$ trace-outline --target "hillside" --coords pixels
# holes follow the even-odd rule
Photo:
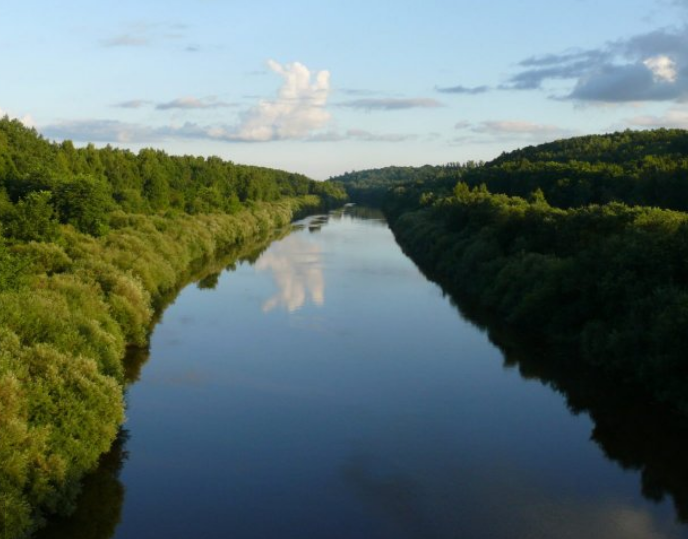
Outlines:
[[[451,190],[443,178],[407,172],[408,182],[380,182],[359,184],[350,192],[353,198],[365,187],[376,190],[400,244],[422,269],[445,286],[459,302],[472,304],[518,332],[550,346],[554,356],[591,365],[622,383],[631,383],[688,414],[688,364],[684,355],[688,345],[688,213],[680,211],[688,208],[688,163],[684,150],[688,134],[684,131],[657,131],[576,138],[516,151],[478,167],[466,167]],[[348,189],[347,178],[336,178]]]

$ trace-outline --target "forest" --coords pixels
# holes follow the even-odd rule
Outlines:
[[[112,148],[76,147],[70,142],[52,143],[18,121],[0,118],[0,537],[25,537],[41,525],[47,515],[71,513],[85,474],[95,468],[102,454],[110,449],[124,420],[125,352],[132,347],[145,347],[156,311],[170,294],[184,284],[197,264],[209,264],[236,247],[253,242],[288,224],[296,214],[342,203],[347,195],[337,184],[316,182],[298,174],[237,164],[214,157],[171,156],[149,148],[138,153]]]
[[[400,169],[394,168],[352,173],[334,179],[343,184],[354,201],[378,201],[384,209],[399,243],[424,271],[443,284],[458,301],[487,312],[515,332],[550,346],[552,361],[582,362],[619,382],[639,388],[684,413],[688,413],[688,331],[688,131],[662,130],[639,132],[625,132],[568,139],[504,154],[489,163]]]

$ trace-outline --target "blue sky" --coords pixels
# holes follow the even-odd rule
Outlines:
[[[0,110],[33,126],[50,139],[132,148],[156,147],[174,154],[217,155],[236,162],[276,167],[301,172],[320,179],[352,170],[393,165],[417,165],[488,159],[515,148],[574,135],[656,127],[688,127],[688,0],[530,0],[510,1],[446,0],[346,1],[272,0],[152,0],[86,1],[3,0],[0,21]]]

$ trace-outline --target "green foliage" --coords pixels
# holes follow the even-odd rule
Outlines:
[[[282,197],[298,197],[310,194],[319,196],[323,205],[342,204],[347,196],[342,187],[331,183],[313,181],[302,175],[260,167],[240,165],[214,157],[171,156],[162,151],[143,149],[138,154],[109,147],[97,149],[92,145],[78,149],[69,141],[56,144],[46,141],[33,130],[5,117],[0,120],[0,221],[8,222],[4,215],[12,212],[6,208],[9,199],[12,205],[27,199],[31,193],[44,191],[52,194],[51,203],[60,222],[72,224],[79,231],[98,236],[107,233],[109,213],[117,208],[130,213],[164,213],[171,210],[193,214],[238,212],[247,202],[278,201]]]
[[[351,200],[355,202],[376,206],[386,206],[391,202],[398,200],[402,194],[408,190],[414,193],[414,204],[425,192],[447,193],[463,177],[466,172],[477,166],[473,161],[464,165],[455,163],[442,166],[404,167],[391,167],[347,173],[325,183],[343,187]],[[388,196],[390,191],[395,192],[393,197]],[[399,191],[394,188],[404,190]]]
[[[656,206],[688,212],[688,133],[683,130],[659,130],[653,131],[627,132],[573,138],[533,147],[529,147],[506,154],[465,174],[462,180],[473,186],[485,183],[492,192],[525,197],[539,188],[552,205],[565,208],[616,201],[632,205]]]
[[[92,177],[83,175],[77,175],[59,183],[54,191],[55,205],[61,222],[73,225],[79,231],[96,236],[100,236],[106,233],[108,229],[109,213],[113,204],[109,187],[104,180],[98,180]]]
[[[16,203],[10,212],[4,216],[4,231],[6,236],[16,241],[24,242],[33,241],[54,241],[59,237],[60,232],[54,209],[51,203],[52,193],[45,191],[35,191],[28,194]]]
[[[7,247],[2,237],[0,235],[0,292],[7,290],[16,290],[22,287],[25,282],[27,268],[29,264],[27,260],[23,257],[10,251]]]

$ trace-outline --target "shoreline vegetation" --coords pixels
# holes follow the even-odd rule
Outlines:
[[[289,224],[296,215],[341,203],[346,196],[340,188],[281,171],[238,165],[217,158],[173,157],[150,149],[137,154],[108,147],[75,149],[70,143],[48,143],[33,130],[5,117],[0,122],[0,536],[12,539],[27,536],[41,526],[46,515],[71,513],[84,475],[97,466],[100,456],[110,449],[124,420],[125,354],[127,347],[146,346],[154,314],[200,263],[209,264],[232,248],[241,247]]]
[[[346,188],[352,201],[381,205],[400,245],[425,273],[442,284],[458,302],[478,308],[526,339],[547,347],[551,360],[593,368],[602,375],[688,415],[688,212],[688,131],[664,129],[568,139],[515,151],[487,163],[452,164],[440,167],[398,167],[350,173],[333,179]]]

